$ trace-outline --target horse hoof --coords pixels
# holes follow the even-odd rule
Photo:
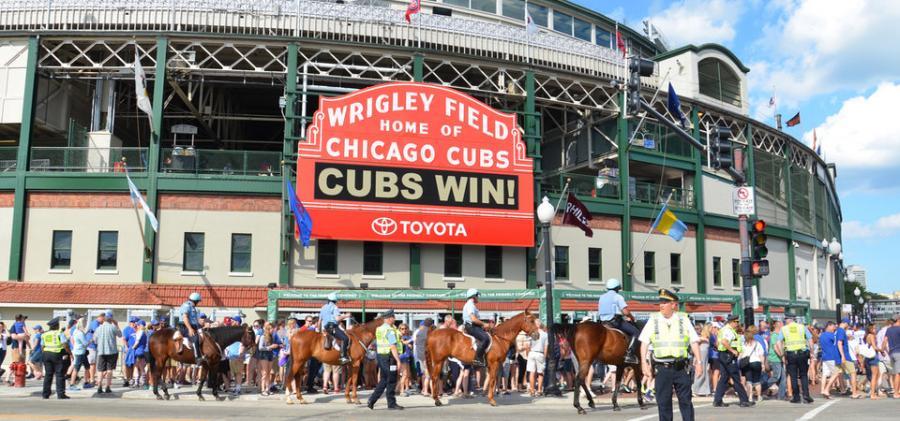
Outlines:
[[[171,395],[166,394],[164,397],[167,401],[171,399]]]
[[[439,407],[443,405],[441,401],[439,400],[435,400],[435,406]]]
[[[308,404],[308,402],[304,399],[300,399],[298,402],[299,404],[304,405]]]
[[[616,406],[612,409],[617,412],[621,411],[621,408],[617,406]]]
[[[588,404],[591,409],[595,409],[596,407],[594,402],[592,401],[590,402],[588,403],[590,404]]]
[[[497,405],[496,401],[491,400],[490,402],[489,400],[489,404],[494,407],[498,406]]]
[[[577,408],[578,414],[581,415],[585,415],[586,413],[586,411],[582,408]]]
[[[205,398],[203,396],[199,396],[198,394],[198,399],[201,401],[205,401]]]
[[[163,397],[159,395],[156,395],[156,399],[159,400],[163,400]]]

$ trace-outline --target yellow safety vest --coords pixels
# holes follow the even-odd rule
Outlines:
[[[723,352],[727,351],[727,348],[724,346],[723,341],[725,336],[725,332],[730,331],[734,338],[730,342],[731,347],[737,351],[738,353],[742,352],[743,347],[740,335],[737,334],[734,329],[729,326],[725,326],[720,330],[720,334],[718,338],[718,351]]]
[[[653,354],[655,359],[682,359],[687,358],[688,354],[689,340],[689,333],[686,329],[685,318],[681,313],[676,313],[672,316],[677,318],[678,322],[676,326],[668,325],[668,327],[661,328],[661,319],[665,318],[660,312],[653,317],[652,321],[654,330],[651,336],[650,342],[653,348]]]
[[[806,333],[805,326],[798,323],[793,323],[783,328],[785,345],[785,350],[791,352],[802,351],[808,349],[805,333]]]
[[[55,331],[49,331],[43,334],[41,337],[43,349],[44,352],[49,352],[58,353],[62,352],[64,343],[62,339],[63,335],[63,332],[59,330]]]
[[[393,326],[383,325],[376,329],[376,349],[378,354],[387,355],[391,353],[390,349],[391,345],[388,340],[387,336],[388,332],[393,331],[395,336],[398,353],[402,353],[402,345],[399,334]]]

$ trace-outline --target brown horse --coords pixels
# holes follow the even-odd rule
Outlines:
[[[301,381],[307,365],[307,361],[312,357],[325,364],[340,365],[340,352],[335,348],[326,351],[323,346],[324,335],[319,332],[311,331],[297,331],[290,339],[290,344],[292,363],[287,381],[294,380],[294,387],[297,399],[300,404],[307,404],[301,393]],[[376,318],[364,324],[360,324],[345,332],[349,339],[350,344],[342,344],[342,346],[350,346],[348,355],[351,359],[349,375],[346,384],[345,396],[348,403],[360,404],[357,394],[358,370],[366,354],[366,349],[375,337],[375,330],[384,323],[382,319]],[[291,396],[286,387],[286,404],[293,404]]]
[[[620,410],[617,400],[620,383],[626,367],[632,367],[635,373],[635,381],[639,383],[643,377],[640,364],[625,364],[624,360],[628,344],[625,334],[617,329],[609,328],[601,323],[589,322],[584,322],[577,324],[554,324],[556,334],[566,337],[576,357],[579,366],[574,387],[574,405],[579,414],[586,414],[585,410],[580,405],[580,388],[584,389],[590,408],[596,408],[589,390],[591,380],[586,378],[593,361],[598,361],[617,367],[612,403],[615,411]],[[642,392],[638,386],[637,399],[641,409],[645,409]]]
[[[472,339],[455,329],[440,329],[429,333],[426,342],[426,364],[429,371],[432,383],[432,396],[436,406],[441,406],[439,385],[440,381],[440,374],[444,361],[449,357],[453,357],[464,363],[470,363],[474,360],[475,354]],[[488,367],[489,382],[486,388],[488,395],[488,401],[493,406],[497,405],[494,399],[494,392],[500,368],[512,343],[521,330],[530,335],[538,330],[534,322],[535,316],[526,310],[494,328],[491,334],[492,344],[485,357]]]
[[[248,325],[242,326],[232,326],[203,329],[203,334],[200,341],[202,354],[207,360],[201,365],[207,369],[203,370],[204,378],[200,378],[198,384],[197,395],[200,400],[206,400],[202,395],[203,384],[205,379],[212,389],[213,396],[219,400],[218,387],[219,379],[218,372],[219,364],[223,357],[224,349],[235,342],[240,341],[246,349],[252,349],[255,345],[255,334]],[[158,392],[159,386],[162,385],[165,400],[171,399],[167,387],[162,378],[162,371],[166,368],[169,359],[188,364],[196,364],[193,351],[183,346],[181,352],[177,352],[177,342],[172,339],[176,330],[172,328],[165,328],[153,332],[149,339],[150,361],[150,374],[153,379],[153,394],[160,400],[164,399]]]

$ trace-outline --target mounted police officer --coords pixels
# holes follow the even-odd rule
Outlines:
[[[621,282],[614,278],[610,278],[606,283],[607,292],[600,297],[598,303],[598,309],[599,317],[601,322],[606,322],[625,333],[631,338],[626,352],[625,363],[630,364],[634,364],[638,362],[636,354],[638,342],[638,330],[633,324],[634,318],[627,306],[625,299],[618,293],[621,288]],[[629,318],[631,322],[624,319]]]
[[[467,301],[463,308],[463,320],[466,333],[474,337],[477,343],[475,357],[473,364],[477,366],[486,366],[485,357],[486,346],[489,340],[489,335],[483,330],[484,324],[480,318],[479,312],[476,306],[481,292],[474,288],[467,289],[466,297]]]
[[[52,319],[48,323],[48,331],[41,336],[43,351],[42,359],[44,368],[44,378],[42,395],[43,399],[49,399],[54,377],[56,378],[56,393],[58,399],[70,399],[65,393],[65,374],[69,364],[69,360],[70,352],[67,337],[64,330],[60,326],[60,319],[57,317]]]
[[[399,355],[402,351],[402,344],[399,333],[394,325],[395,317],[393,310],[388,310],[382,314],[383,324],[377,328],[375,336],[377,356],[377,362],[379,369],[379,382],[367,402],[368,409],[374,409],[374,405],[384,392],[385,392],[389,410],[401,410],[405,408],[397,404],[395,394],[398,371],[401,364]]]
[[[713,407],[725,407],[729,406],[722,401],[731,379],[736,393],[740,400],[740,407],[749,407],[756,404],[750,401],[747,394],[741,382],[738,364],[739,356],[742,350],[742,343],[736,329],[739,324],[739,316],[732,314],[728,318],[725,326],[719,330],[718,343],[720,375],[713,401]]]
[[[702,369],[698,344],[699,338],[687,315],[676,311],[678,306],[678,297],[671,290],[659,289],[660,312],[653,315],[640,333],[641,350],[643,370],[645,374],[652,373],[655,378],[656,399],[658,407],[659,420],[671,421],[673,417],[673,406],[672,402],[673,388],[677,396],[682,420],[689,421],[694,420],[694,408],[692,402],[692,379],[690,375],[691,366],[689,356],[693,355],[695,372],[699,375]],[[653,349],[651,358],[649,354],[650,345]]]
[[[795,315],[789,312],[785,312],[785,318],[787,323],[782,330],[784,337],[784,344],[786,357],[787,369],[791,384],[791,388],[793,395],[791,403],[801,403],[800,391],[802,390],[803,400],[807,403],[812,403],[813,399],[810,397],[809,388],[808,369],[812,336],[806,326],[795,322]]]
[[[194,292],[189,295],[188,300],[184,302],[180,308],[181,318],[178,325],[178,329],[181,334],[190,338],[192,342],[192,348],[196,363],[200,364],[206,360],[202,353],[200,342],[201,326],[199,320],[199,312],[197,306],[201,300],[201,296],[199,292]],[[181,341],[176,341],[180,347]],[[179,352],[182,350],[179,348]]]
[[[327,296],[327,303],[321,307],[319,315],[319,322],[324,328],[326,332],[336,339],[340,341],[340,364],[344,365],[352,361],[348,356],[349,349],[351,344],[347,336],[340,327],[340,323],[351,316],[341,313],[337,305],[338,298],[337,293],[333,292]]]

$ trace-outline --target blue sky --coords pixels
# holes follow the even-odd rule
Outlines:
[[[648,18],[660,29],[672,48],[686,44],[719,43],[731,49],[751,70],[748,75],[751,117],[773,125],[773,110],[768,107],[768,99],[774,94],[785,120],[800,111],[803,123],[785,131],[810,145],[814,128],[826,161],[837,163],[837,184],[843,212],[844,264],[858,264],[867,268],[869,289],[883,293],[900,290],[892,265],[900,252],[900,85],[900,0],[677,0],[576,0],[576,2],[639,29],[642,20]]]

